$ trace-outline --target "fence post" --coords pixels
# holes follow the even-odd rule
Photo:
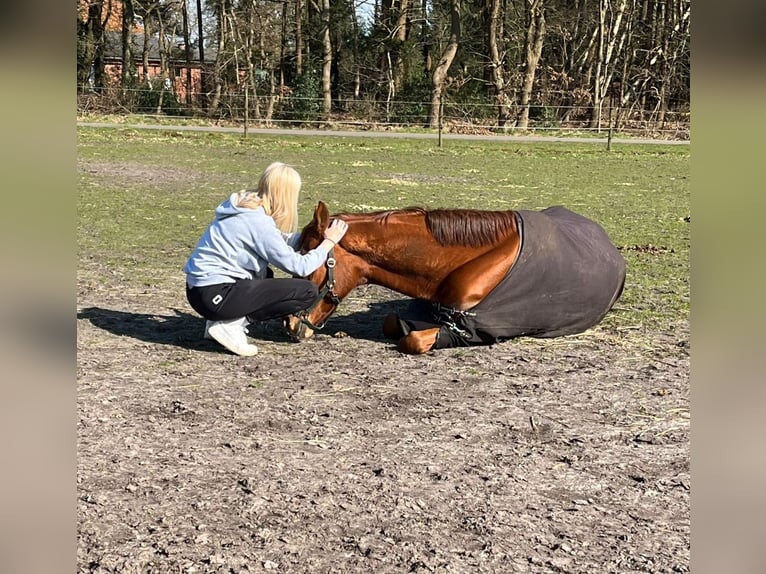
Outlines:
[[[247,139],[248,133],[249,111],[249,88],[247,80],[245,83],[244,102],[244,126],[243,137]]]
[[[439,99],[438,122],[438,147],[441,148],[442,146],[442,131],[443,125],[442,121],[443,117],[443,90],[439,95]]]
[[[609,121],[607,141],[607,151],[611,151],[611,146],[613,131],[613,113],[614,103],[613,105],[614,95],[610,93],[609,102]]]
[[[607,142],[607,151],[611,151],[611,145],[613,133],[619,120],[619,104],[621,103],[622,91],[621,78],[615,78],[611,83],[609,89],[609,126]],[[618,106],[617,112],[615,115],[615,100],[617,100]]]

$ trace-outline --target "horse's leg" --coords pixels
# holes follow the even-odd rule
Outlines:
[[[384,318],[383,329],[383,334],[389,339],[398,340],[397,348],[400,352],[408,354],[422,354],[430,350],[436,344],[440,330],[440,326],[429,322],[415,319],[410,319],[405,322],[395,313],[391,313]],[[412,310],[412,306],[408,309]]]
[[[383,324],[383,335],[388,339],[395,340],[404,336],[405,334],[400,324],[399,317],[396,313],[389,313],[385,318]]]
[[[394,313],[389,313],[385,318],[383,322],[383,333],[386,338],[396,340],[406,335],[413,330],[423,330],[438,326],[440,326],[432,321],[432,305],[424,300],[416,299],[411,301],[401,315]]]
[[[519,237],[514,235],[491,250],[468,262],[451,273],[439,287],[436,298],[440,303],[459,309],[469,309],[483,300],[503,279],[516,259],[520,244]],[[397,346],[399,351],[409,354],[423,354],[432,349],[436,343],[440,332],[440,327],[412,330],[399,339]],[[403,332],[398,317],[391,313],[384,322],[384,334],[393,338]],[[440,342],[440,348],[459,346],[454,340]]]
[[[518,235],[512,235],[492,249],[469,261],[449,274],[438,288],[436,300],[444,305],[460,309],[469,309],[483,300],[503,279],[516,259],[520,244]],[[437,341],[440,330],[439,326],[411,330],[403,329],[399,316],[391,312],[385,319],[383,325],[383,335],[390,339],[399,339],[397,347],[400,352],[411,354],[423,354],[432,349]],[[460,345],[454,341],[445,340],[440,343],[440,349]]]
[[[433,347],[437,340],[440,328],[438,327],[416,331],[412,331],[398,341],[397,348],[401,353],[416,355],[426,353]]]
[[[513,235],[493,249],[466,263],[449,274],[439,287],[437,291],[437,300],[444,305],[462,310],[469,309],[483,300],[500,282],[506,275],[518,256],[520,241],[518,235]]]

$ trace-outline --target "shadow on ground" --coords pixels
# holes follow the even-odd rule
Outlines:
[[[96,327],[118,336],[124,336],[155,344],[170,345],[196,350],[209,350],[220,347],[210,340],[203,339],[204,320],[197,315],[176,309],[170,315],[124,311],[94,307],[88,307],[78,312],[76,318],[89,321]],[[368,309],[331,317],[322,333],[331,335],[342,331],[350,337],[374,341],[383,341],[382,328],[382,321],[388,313],[400,311],[407,301],[388,301],[369,304]],[[280,319],[250,325],[248,330],[251,336],[257,339],[279,342],[287,342],[291,340],[282,327]]]
[[[104,330],[114,335],[129,337],[150,343],[178,346],[193,349],[209,349],[215,344],[202,338],[204,326],[204,320],[197,315],[174,309],[172,315],[124,311],[94,307],[88,307],[79,311],[77,315],[78,320],[86,320],[96,327]]]

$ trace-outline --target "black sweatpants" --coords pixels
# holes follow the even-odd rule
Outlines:
[[[241,279],[233,283],[226,283],[202,287],[186,287],[187,299],[192,308],[206,319],[215,321],[235,319],[246,316],[250,322],[265,321],[270,319],[281,318],[305,309],[311,306],[319,295],[317,285],[306,279],[294,278],[277,278],[269,277],[262,279]]]

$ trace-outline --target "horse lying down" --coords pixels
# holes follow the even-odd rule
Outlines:
[[[357,286],[369,283],[383,286],[415,299],[402,315],[390,314],[383,323],[384,336],[398,341],[397,347],[402,353],[421,354],[433,349],[473,345],[488,345],[523,336],[554,337],[579,333],[599,323],[620,297],[626,276],[626,262],[600,225],[559,205],[540,211],[494,211],[412,208],[361,214],[334,214],[348,223],[348,231],[323,266],[308,277],[320,288],[319,298],[309,310],[287,319],[286,328],[294,340],[309,338],[330,317],[344,297]],[[307,250],[319,244],[331,219],[326,205],[319,201],[312,221],[302,229],[301,248]]]

